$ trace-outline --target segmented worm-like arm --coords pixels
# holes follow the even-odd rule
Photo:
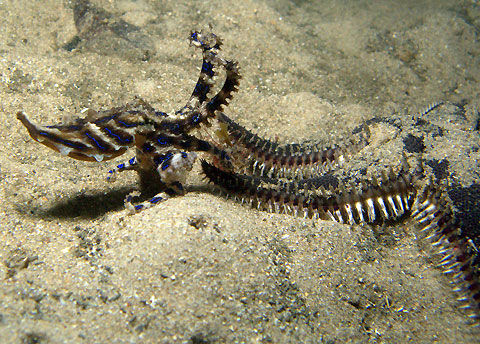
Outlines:
[[[303,179],[321,174],[340,164],[346,159],[368,145],[370,134],[368,127],[364,125],[364,133],[359,134],[353,139],[341,146],[323,148],[316,144],[286,144],[282,145],[254,134],[222,113],[218,113],[217,117],[225,126],[232,149],[241,158],[237,159],[242,162],[241,172],[253,175],[292,179]]]

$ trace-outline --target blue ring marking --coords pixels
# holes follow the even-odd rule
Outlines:
[[[45,136],[53,140],[54,141],[61,143],[69,147],[75,148],[81,150],[85,148],[85,145],[81,144],[77,144],[70,141],[61,139],[46,132],[39,132],[39,135]]]
[[[202,100],[205,100],[205,95],[209,92],[210,88],[208,85],[205,85],[199,82],[197,82],[193,94],[196,95],[202,95]]]
[[[134,206],[135,210],[141,210],[144,206],[142,204],[138,204],[140,205],[136,205],[135,208]]]
[[[172,123],[166,122],[168,123],[163,123],[161,124],[164,129],[171,131],[175,133],[179,133],[180,125],[179,123]],[[179,113],[182,111],[178,111],[175,113]]]
[[[157,142],[161,145],[165,145],[169,143],[170,141],[167,137],[161,136],[159,136],[157,140]]]
[[[105,151],[109,149],[103,146],[91,135],[87,132],[85,132],[85,135],[92,140],[93,140],[97,147]]]
[[[102,128],[110,135],[115,137],[121,142],[129,143],[133,140],[129,137],[125,139],[123,139],[118,135],[114,133],[113,132],[113,131],[106,127]]]
[[[168,116],[167,113],[160,111],[155,111],[155,115],[158,116],[166,117]]]
[[[124,169],[125,168],[125,164],[123,163],[121,164],[120,164],[116,167],[119,169]]]
[[[161,168],[163,172],[165,170],[171,165],[167,162],[169,161],[165,161],[163,162]]]
[[[122,121],[117,121],[117,123],[119,123],[123,126],[127,128],[130,128],[135,127],[139,125],[139,123],[129,123]]]
[[[213,78],[214,75],[213,66],[210,62],[204,61],[202,65],[202,67],[201,71],[206,74]]]
[[[185,152],[181,152],[182,158],[187,158],[188,156],[189,155]]]
[[[149,203],[155,204],[161,201],[162,199],[163,201],[163,198],[159,196],[155,197],[154,197],[148,201],[151,202]]]
[[[191,34],[191,38],[192,40],[200,43],[203,48],[204,46],[204,42],[200,40],[199,39],[199,35],[201,35],[197,32],[195,32]]]
[[[135,165],[136,163],[136,158],[134,157],[132,158],[128,161],[130,165]]]
[[[161,166],[162,171],[166,170],[170,165],[169,161],[172,159],[173,155],[173,153],[168,153],[168,154],[164,156],[162,165]]]
[[[230,158],[226,152],[222,150],[221,153],[221,158],[226,160],[230,160]]]
[[[215,95],[215,96],[211,98],[212,99],[208,102],[207,106],[208,105],[211,109],[213,105],[217,102],[218,96],[219,95]]]
[[[164,157],[162,156],[156,156],[155,158],[154,156],[154,160],[153,158],[155,164],[157,167],[164,161]]]
[[[191,119],[193,124],[198,124],[196,123],[200,122],[201,117],[200,114],[195,114],[191,117],[193,118]]]

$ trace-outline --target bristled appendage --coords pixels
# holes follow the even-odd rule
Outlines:
[[[200,152],[213,162],[202,161],[202,169],[208,180],[226,193],[261,210],[352,224],[373,224],[388,223],[405,219],[411,215],[440,257],[438,265],[455,283],[462,306],[470,311],[469,315],[476,324],[480,324],[480,274],[472,262],[471,244],[459,235],[460,227],[442,194],[431,185],[421,192],[416,182],[422,175],[422,168],[411,174],[405,159],[397,174],[391,170],[380,178],[365,182],[361,190],[340,185],[336,179],[323,173],[334,169],[351,156],[358,153],[370,142],[369,127],[364,123],[362,132],[341,146],[321,147],[316,144],[281,144],[259,137],[240,125],[221,112],[228,104],[237,90],[241,78],[237,62],[225,59],[220,55],[221,41],[215,34],[195,31],[189,35],[190,44],[202,51],[203,60],[198,80],[188,101],[176,111],[169,113],[158,111],[142,99],[136,98],[126,105],[102,111],[86,110],[83,117],[66,124],[42,126],[32,123],[22,111],[16,115],[33,139],[62,154],[75,159],[98,162],[112,159],[126,152],[128,148],[135,147],[136,155],[110,171],[108,180],[114,180],[118,172],[133,170],[140,176],[140,189],[149,195],[146,201],[134,204],[133,199],[140,194],[134,191],[125,198],[126,209],[133,214],[152,207],[175,195],[184,195],[183,183]],[[225,78],[218,92],[212,95],[218,71],[225,71]],[[424,116],[444,103],[435,103],[415,116]],[[215,121],[219,129],[213,134],[206,129]],[[208,134],[202,137],[200,128]]]

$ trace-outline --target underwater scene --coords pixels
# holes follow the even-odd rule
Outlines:
[[[216,1],[120,0],[0,1],[0,137],[0,214],[0,343],[477,343],[480,337],[480,6],[478,0],[372,1]]]

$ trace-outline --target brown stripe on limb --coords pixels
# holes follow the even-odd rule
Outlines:
[[[222,87],[218,93],[209,101],[206,107],[207,112],[210,116],[214,116],[216,111],[223,111],[223,106],[227,106],[229,101],[232,99],[234,92],[237,92],[241,77],[238,64],[236,61],[228,61],[222,60],[221,62],[225,68],[226,74],[226,78]]]
[[[388,176],[384,175],[381,182],[366,185],[362,191],[341,189],[334,194],[329,196],[322,193],[310,194],[311,189],[300,186],[295,182],[284,183],[276,179],[249,176],[223,171],[203,160],[202,169],[208,180],[227,193],[232,195],[258,209],[281,213],[285,213],[326,220],[331,220],[342,223],[377,223],[397,219],[409,213],[412,204],[416,195],[416,191],[413,185],[413,177],[406,171],[402,170],[396,175],[391,172]]]
[[[240,172],[252,175],[276,178],[302,179],[311,177],[330,170],[339,165],[350,156],[358,152],[367,145],[370,134],[368,127],[364,124],[365,132],[348,141],[341,146],[321,147],[317,144],[307,143],[281,145],[270,140],[264,139],[246,129],[222,113],[218,113],[217,117],[219,121],[225,124],[229,137],[228,141],[237,156],[241,156],[239,166]]]
[[[72,129],[76,125],[54,126],[39,126],[31,122],[23,112],[18,112],[17,117],[27,129],[32,139],[58,152],[63,155],[79,160],[92,161],[100,161],[112,159],[122,154],[126,151],[126,147],[122,146],[112,145],[101,135],[93,128],[86,125],[90,123],[79,122],[78,128]]]
[[[71,122],[63,124],[42,126],[32,123],[23,112],[18,112],[17,117],[27,129],[33,139],[62,154],[78,160],[93,161],[100,161],[109,160],[123,154],[127,148],[135,145],[135,136],[142,132],[151,131],[154,127],[150,120],[154,115],[154,110],[148,103],[139,98],[135,98],[132,102],[128,103],[124,106],[114,107],[108,110],[97,111],[90,109],[82,112],[87,114],[84,118],[78,118]]]
[[[412,215],[420,231],[420,237],[429,242],[433,252],[436,257],[437,265],[444,273],[450,277],[458,296],[457,300],[461,303],[461,308],[465,310],[473,325],[480,326],[480,270],[475,264],[475,257],[478,257],[478,250],[472,242],[461,235],[460,225],[447,201],[447,197],[433,186],[432,179],[421,194],[422,195],[417,198]]]

